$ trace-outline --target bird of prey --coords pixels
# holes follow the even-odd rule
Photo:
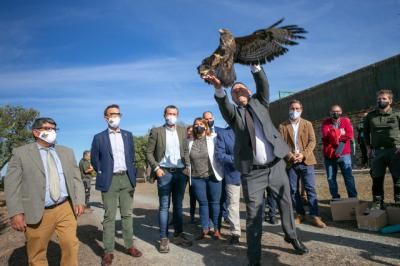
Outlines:
[[[229,87],[236,81],[236,75],[234,67],[234,63],[238,63],[246,65],[257,64],[264,64],[271,61],[275,58],[286,53],[289,50],[284,46],[297,45],[296,39],[306,39],[302,34],[308,33],[304,29],[295,25],[290,25],[277,27],[283,20],[283,18],[266,29],[261,29],[254,32],[250,35],[235,38],[229,30],[225,29],[220,29],[220,43],[218,47],[211,56],[204,59],[197,69],[199,74],[202,78],[208,74],[212,73],[220,80],[223,87]]]

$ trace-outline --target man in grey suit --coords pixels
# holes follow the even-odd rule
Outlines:
[[[233,105],[229,100],[225,92],[221,87],[221,83],[213,74],[203,77],[215,86],[215,97],[222,115],[227,123],[231,126],[235,133],[234,161],[236,169],[242,173],[242,185],[247,211],[246,231],[248,248],[247,253],[250,265],[260,265],[261,255],[262,217],[264,209],[264,190],[269,187],[273,197],[277,199],[282,219],[282,227],[285,235],[284,240],[292,244],[297,254],[303,254],[309,251],[298,238],[296,233],[288,179],[285,169],[285,163],[282,159],[289,153],[288,147],[273,124],[269,112],[269,87],[266,75],[260,65],[251,66],[256,86],[256,93],[252,95],[250,90],[242,83],[238,82],[233,85],[231,91],[233,100],[238,106]]]
[[[8,170],[5,179],[5,192],[8,212],[11,219],[11,225],[13,229],[25,233],[29,265],[42,265],[47,264],[46,254],[48,243],[53,233],[57,234],[62,254],[60,265],[78,265],[78,252],[79,242],[76,235],[77,227],[76,217],[82,214],[84,210],[84,189],[73,151],[67,147],[55,145],[56,135],[56,122],[50,118],[39,118],[34,121],[32,128],[32,133],[35,139],[34,143],[24,145],[13,150],[13,154],[8,166]]]
[[[178,245],[189,246],[193,243],[186,238],[183,232],[183,224],[182,203],[186,187],[189,164],[189,158],[188,147],[186,139],[186,128],[176,124],[179,112],[178,108],[172,104],[164,108],[164,114],[165,124],[160,127],[152,128],[149,137],[146,156],[148,162],[152,169],[151,180],[157,179],[159,202],[160,247],[159,248],[160,253],[169,253],[168,224],[168,218],[171,194],[172,194],[174,234],[173,243]]]

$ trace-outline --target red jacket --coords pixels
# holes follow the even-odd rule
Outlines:
[[[341,156],[339,155],[351,154],[350,142],[353,138],[353,128],[349,118],[345,117],[340,117],[338,121],[338,128],[335,128],[333,122],[332,118],[326,118],[322,123],[321,131],[322,129],[323,152],[324,156],[331,159],[338,158]],[[344,131],[344,135],[340,133]]]

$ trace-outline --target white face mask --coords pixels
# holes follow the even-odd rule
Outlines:
[[[56,134],[55,130],[50,130],[48,131],[41,131],[39,137],[42,140],[50,144],[54,144],[56,139]]]
[[[118,117],[113,117],[108,119],[107,121],[110,127],[114,128],[118,128],[120,123],[121,118],[117,116]]]
[[[300,117],[302,112],[300,111],[290,111],[289,114],[289,119],[292,120],[296,120]]]
[[[172,115],[170,115],[166,117],[165,120],[167,124],[173,126],[171,125],[175,125],[177,121],[177,117]]]

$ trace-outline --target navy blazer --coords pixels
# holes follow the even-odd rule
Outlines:
[[[224,176],[226,184],[230,184],[241,185],[240,172],[234,168],[234,151],[235,135],[233,131],[230,127],[224,129],[219,127],[215,147],[215,158],[223,164],[224,168]]]
[[[114,165],[111,144],[109,136],[109,129],[107,129],[99,133],[94,136],[91,149],[91,162],[94,168],[97,173],[96,182],[96,189],[104,192],[108,191],[112,181]],[[122,137],[124,145],[125,157],[126,164],[127,168],[127,173],[131,183],[134,188],[136,184],[136,170],[134,166],[135,156],[135,151],[132,133],[125,130],[121,130]]]

